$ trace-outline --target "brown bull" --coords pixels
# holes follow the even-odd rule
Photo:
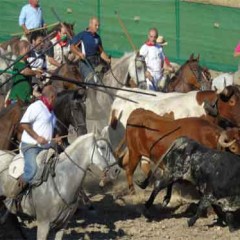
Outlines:
[[[237,140],[239,137],[237,128],[225,131],[218,126],[213,124],[206,120],[199,118],[185,118],[172,121],[156,114],[151,111],[145,110],[140,108],[133,111],[128,118],[126,128],[125,137],[116,151],[116,155],[122,160],[121,166],[125,169],[127,177],[129,189],[131,193],[134,193],[133,176],[135,170],[143,155],[156,163],[169,147],[175,139],[182,136],[186,136],[210,148],[229,148],[236,153],[240,153]],[[122,149],[124,143],[126,144],[127,148]],[[160,167],[164,170],[164,165]],[[235,144],[233,148],[231,148],[233,144]]]

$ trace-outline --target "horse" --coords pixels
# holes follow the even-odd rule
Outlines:
[[[185,93],[190,91],[199,90],[211,90],[211,77],[210,73],[207,68],[204,68],[199,65],[199,56],[195,59],[192,53],[188,60],[183,64],[172,78],[169,81],[168,80],[163,88],[164,93],[165,92],[180,92]]]
[[[10,150],[17,147],[19,145],[16,142],[19,131],[21,131],[19,128],[19,123],[23,114],[25,110],[24,103],[20,101],[16,101],[18,102],[12,104],[0,111],[0,133],[1,131],[0,140],[0,149],[9,150]]]
[[[85,98],[86,100],[85,91],[79,90],[71,90],[65,91],[58,93],[55,104],[54,109],[55,114],[57,118],[57,133],[61,136],[67,135],[70,126],[71,124],[74,128],[77,134],[78,137],[87,133],[86,122],[86,111]],[[64,148],[68,145],[68,141],[66,137],[62,140]]]
[[[136,52],[131,52],[126,54],[112,63],[108,72],[105,73],[102,79],[98,81],[99,84],[113,87],[120,88],[124,86],[139,85],[144,85],[146,81],[145,78],[145,64]],[[86,98],[87,112],[86,116],[87,122],[87,126],[88,132],[94,132],[99,135],[103,127],[107,125],[112,104],[116,96],[115,97],[116,90],[105,88],[94,88],[92,87],[87,89],[87,100]]]
[[[66,63],[63,64],[55,70],[52,74],[54,76],[59,76],[80,82],[82,82],[82,76],[79,69],[78,64],[74,63],[66,59]],[[71,90],[79,88],[74,84],[66,81],[62,81],[56,80],[58,81],[51,80],[52,84],[57,90],[57,92],[61,92],[63,90]]]
[[[46,240],[51,226],[52,227],[57,228],[56,238],[62,239],[63,233],[63,228],[65,228],[69,219],[73,216],[78,206],[79,190],[89,167],[92,163],[103,171],[110,168],[109,172],[112,178],[116,178],[118,174],[116,170],[111,173],[111,166],[115,165],[116,161],[113,155],[110,147],[107,141],[103,139],[97,140],[95,136],[91,133],[79,137],[61,153],[55,167],[55,176],[49,176],[46,182],[42,183],[40,186],[30,188],[29,193],[25,193],[19,203],[21,211],[29,216],[36,218],[37,224],[37,240]],[[0,185],[0,196],[7,197],[12,195],[11,191],[17,183],[17,180],[10,176],[6,167],[10,164],[14,156],[7,152],[1,151],[0,154],[1,158]],[[6,206],[12,213],[16,213],[12,204],[6,204],[10,201],[5,201]]]
[[[57,95],[55,106],[55,112],[57,119],[57,128],[59,136],[67,135],[70,124],[74,127],[76,131],[78,136],[86,133],[86,120],[85,116],[86,112],[85,105],[85,95],[81,91],[77,90],[73,90],[71,91],[65,91]],[[22,128],[19,128],[19,123],[23,115],[25,109],[22,102],[18,100],[18,102],[10,105],[4,109],[0,113],[0,129],[1,133],[0,138],[0,149],[12,150],[14,146],[13,143],[16,145],[16,140],[19,139],[22,132]],[[69,145],[67,139],[63,139],[63,146]]]

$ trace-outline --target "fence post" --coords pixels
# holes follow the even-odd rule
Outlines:
[[[180,5],[179,0],[175,0],[175,9],[176,25],[176,50],[177,58],[179,61],[180,57]]]
[[[101,26],[102,23],[101,22],[101,0],[98,0],[97,5],[97,16],[100,22],[100,26]],[[98,32],[101,37],[101,27],[100,28],[99,26]]]

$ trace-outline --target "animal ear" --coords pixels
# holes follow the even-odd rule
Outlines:
[[[220,99],[225,102],[226,102],[230,99],[234,92],[233,88],[231,86],[227,86],[227,88],[226,86],[220,94]]]
[[[191,62],[194,58],[194,53],[192,53],[189,58],[189,59]]]
[[[196,59],[198,62],[200,58],[200,55],[199,53]]]

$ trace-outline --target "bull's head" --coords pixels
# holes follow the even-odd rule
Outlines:
[[[236,86],[228,86],[224,88],[224,90],[219,94],[218,109],[219,115],[220,117],[229,121],[234,125],[236,126],[240,126],[240,103],[239,105],[240,97],[240,91],[238,87]]]
[[[231,129],[224,130],[220,135],[218,142],[220,146],[224,149],[228,149],[233,153],[239,155],[240,155],[240,132],[238,128],[229,128]]]

